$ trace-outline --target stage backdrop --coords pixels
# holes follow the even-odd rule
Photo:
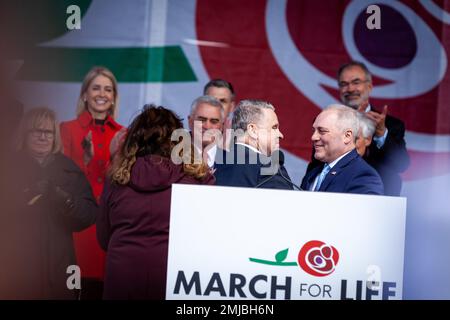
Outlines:
[[[104,65],[113,70],[119,81],[120,99],[120,122],[126,126],[143,104],[152,102],[170,107],[186,120],[191,101],[202,93],[202,86],[212,78],[221,77],[233,83],[238,99],[253,98],[268,100],[275,105],[284,137],[282,147],[286,152],[287,169],[297,184],[303,175],[311,150],[310,137],[312,120],[324,106],[338,100],[338,92],[335,77],[339,65],[352,59],[363,61],[374,74],[374,88],[371,103],[379,108],[387,104],[391,114],[405,121],[407,146],[412,159],[411,166],[403,176],[405,181],[402,194],[408,198],[403,298],[450,298],[450,251],[447,247],[450,242],[450,207],[448,198],[450,190],[450,73],[448,69],[450,42],[450,2],[442,0],[401,1],[383,0],[375,2],[381,10],[381,30],[369,30],[365,24],[370,15],[365,12],[371,1],[261,0],[234,1],[180,0],[99,0],[63,1],[30,1],[21,8],[20,30],[26,30],[27,39],[17,37],[21,45],[18,56],[20,60],[18,73],[23,102],[28,107],[45,104],[57,110],[60,120],[73,119],[81,80],[92,65]],[[66,8],[75,3],[81,10],[81,30],[68,30]]]

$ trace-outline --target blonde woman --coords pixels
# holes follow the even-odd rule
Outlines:
[[[118,110],[118,88],[116,79],[110,70],[103,67],[93,67],[87,74],[84,79],[77,104],[76,119],[61,124],[61,133],[64,150],[64,154],[76,162],[85,174],[92,188],[95,197],[98,202],[103,189],[104,180],[110,161],[110,145],[113,138],[124,128],[115,121]],[[105,255],[96,242],[95,226],[79,234],[74,235],[77,256],[82,272],[83,282],[85,289],[85,294],[93,298],[97,298],[101,296],[100,290],[103,277]]]

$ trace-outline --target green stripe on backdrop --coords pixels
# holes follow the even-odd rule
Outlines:
[[[88,71],[92,66],[101,65],[110,69],[120,82],[142,83],[149,82],[181,82],[196,81],[197,79],[185,55],[180,46],[166,46],[160,47],[140,48],[136,47],[128,48],[68,48],[40,47],[36,48],[25,58],[24,63],[19,72],[19,79],[23,80],[34,81],[77,82],[81,82]]]

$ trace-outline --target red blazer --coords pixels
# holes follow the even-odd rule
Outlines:
[[[85,111],[76,119],[61,123],[61,136],[64,149],[63,153],[70,158],[79,166],[86,176],[91,186],[94,196],[98,202],[103,189],[105,176],[110,162],[110,143],[113,138],[123,127],[108,115],[104,125],[96,125],[94,120],[89,112]],[[74,234],[75,247],[77,258],[77,262],[81,269],[81,273],[82,277],[98,278],[103,278],[104,272],[104,268],[105,254],[99,246],[96,239],[96,231],[95,225],[79,233]],[[94,155],[88,165],[84,165],[82,142],[90,130],[92,133],[92,140],[94,147]]]

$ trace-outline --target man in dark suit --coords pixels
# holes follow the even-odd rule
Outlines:
[[[269,103],[257,100],[243,100],[239,104],[234,112],[232,122],[232,126],[236,139],[236,143],[231,144],[229,152],[223,152],[221,160],[216,157],[215,173],[216,181],[216,185],[244,187],[255,187],[281,189],[293,189],[293,185],[283,164],[284,160],[283,154],[279,150],[279,141],[283,136],[279,129],[278,119],[275,112],[275,108]]]
[[[315,159],[321,162],[322,164],[307,172],[302,181],[301,187],[305,190],[365,194],[374,194],[381,195],[384,193],[383,184],[380,177],[377,172],[362,159],[358,154],[355,147],[356,136],[359,129],[356,111],[345,106],[341,105],[331,105],[319,114],[315,120],[313,126],[313,134],[311,138],[313,143]]]
[[[387,114],[389,109],[386,105],[381,111],[376,109],[370,104],[369,99],[373,87],[372,82],[372,77],[366,66],[362,62],[353,61],[340,66],[338,73],[338,83],[341,101],[345,105],[365,114],[370,119],[375,122],[375,132],[371,143],[368,147],[363,157],[372,167],[376,169],[382,179],[386,195],[395,196],[399,196],[401,191],[402,183],[400,174],[408,168],[410,163],[410,159],[406,147],[406,143],[404,138],[405,132],[405,125],[401,120]],[[307,171],[308,172],[320,164],[314,158],[313,152],[312,161],[308,166]]]
[[[372,90],[372,78],[370,72],[363,63],[353,61],[340,67],[338,74],[338,83],[341,101],[346,105],[360,112],[364,112],[367,117],[375,122],[376,126],[373,140],[364,156],[364,158],[371,166],[375,168],[380,175],[383,181],[386,195],[396,196],[400,195],[402,184],[400,174],[408,168],[410,161],[406,148],[406,143],[404,139],[405,131],[404,123],[400,120],[392,116],[388,115],[388,107],[384,106],[383,110],[376,110],[369,102],[369,97]]]
[[[222,135],[224,116],[224,108],[220,101],[211,96],[200,96],[194,100],[191,106],[191,111],[188,120],[189,128],[196,148],[210,168],[212,168],[218,153],[222,153]]]

